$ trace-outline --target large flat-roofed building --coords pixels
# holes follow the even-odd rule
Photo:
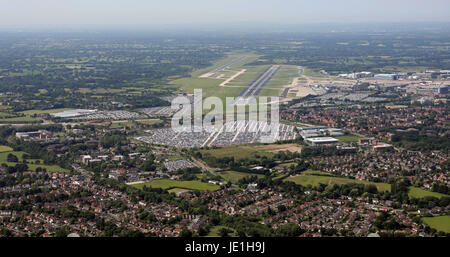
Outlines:
[[[449,92],[449,86],[445,86],[443,87],[439,87],[437,91],[439,95],[440,94],[448,94]]]
[[[305,142],[309,145],[313,146],[326,145],[334,145],[340,142],[339,141],[339,140],[335,138],[329,137],[315,137],[313,138],[309,138],[305,139]]]
[[[313,138],[327,136],[341,136],[345,134],[344,130],[337,128],[330,128],[326,126],[318,126],[316,127],[303,127],[305,128],[298,127],[300,134],[304,139],[309,138]]]
[[[376,74],[375,76],[374,74],[374,79],[383,80],[395,80],[397,79],[397,75],[395,74]]]

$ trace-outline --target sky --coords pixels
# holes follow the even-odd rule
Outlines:
[[[128,0],[0,0],[0,26],[17,25],[127,25],[140,24],[144,25],[175,24],[220,24],[242,22],[282,24],[338,23],[355,23],[366,22],[370,23],[387,22],[450,22],[450,0],[269,0]]]

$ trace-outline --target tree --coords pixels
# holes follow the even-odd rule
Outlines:
[[[16,156],[13,154],[9,153],[7,156],[7,162],[17,162],[19,161],[17,156]]]
[[[65,228],[57,228],[55,231],[54,237],[67,237],[67,234],[68,236],[70,232]]]
[[[229,229],[225,228],[221,228],[219,231],[219,235],[222,237],[228,237],[229,235],[229,233],[233,232]]]
[[[183,237],[187,238],[192,237],[192,233],[189,229],[185,228],[184,228],[179,235],[179,237]]]

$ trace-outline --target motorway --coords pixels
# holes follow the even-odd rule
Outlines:
[[[243,90],[235,99],[233,103],[234,104],[238,103],[246,104],[246,100],[250,97],[256,97],[260,92],[264,86],[276,73],[280,68],[280,65],[272,65],[272,66],[258,76],[255,80],[250,83],[248,87]]]

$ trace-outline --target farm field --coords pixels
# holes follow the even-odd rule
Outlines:
[[[218,172],[218,175],[222,177],[224,179],[233,183],[236,183],[241,179],[245,177],[256,176],[259,178],[265,177],[263,176],[265,175],[251,173],[247,173],[234,171],[224,171],[222,172]]]
[[[439,231],[444,231],[442,232],[450,233],[450,215],[446,215],[448,216],[427,217],[422,218],[422,221],[431,227]]]
[[[298,175],[300,176],[290,177],[285,179],[284,181],[291,181],[297,184],[304,186],[310,185],[315,186],[317,186],[322,183],[323,184],[347,184],[351,183],[364,184],[372,184],[376,185],[378,190],[381,191],[390,191],[390,184],[383,183],[379,183],[364,181],[345,178],[337,177],[324,176],[302,175]]]
[[[166,179],[163,179],[159,180],[154,180],[150,182],[140,183],[142,184],[135,184],[131,186],[142,189],[144,186],[156,188],[168,189],[179,188],[183,189],[200,190],[205,190],[214,191],[220,189],[220,187],[216,185],[202,182],[198,181],[182,181]]]
[[[440,198],[445,196],[450,197],[449,195],[447,195],[435,192],[429,191],[416,187],[410,187],[409,190],[408,195],[409,197],[418,198],[422,198],[428,196],[430,196]]]

